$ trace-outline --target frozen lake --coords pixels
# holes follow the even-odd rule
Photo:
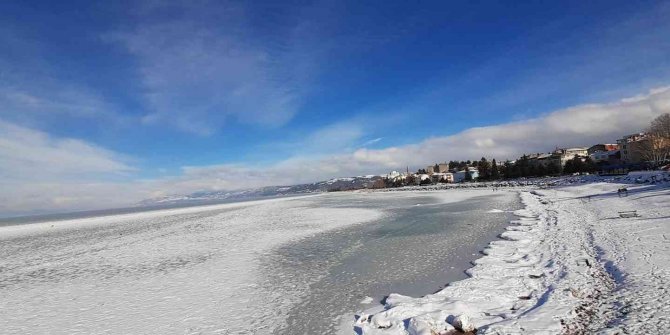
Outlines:
[[[358,310],[374,306],[360,301],[371,296],[374,304],[391,292],[417,296],[434,292],[448,282],[464,278],[464,271],[482,248],[500,232],[512,217],[508,211],[520,207],[517,194],[484,190],[450,190],[437,192],[341,193],[316,196],[175,209],[101,217],[0,227],[0,328],[5,333],[87,334],[92,333],[207,333],[220,334],[279,333],[283,334],[332,333]]]
[[[381,209],[385,215],[381,220],[320,235],[281,247],[267,262],[270,286],[294,285],[298,283],[309,288],[289,312],[286,326],[279,330],[280,334],[334,333],[337,327],[352,319],[355,311],[365,309],[379,303],[391,292],[412,296],[421,296],[437,291],[449,282],[466,278],[464,270],[470,267],[470,261],[479,257],[479,251],[495,238],[514,217],[509,211],[521,207],[517,195],[505,192],[492,195],[481,195],[457,203],[444,203],[450,193],[380,194],[371,199],[328,199],[319,205],[325,206]],[[372,304],[360,303],[367,297],[372,297]],[[346,333],[350,334],[351,327],[345,327]]]

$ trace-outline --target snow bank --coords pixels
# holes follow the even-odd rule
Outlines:
[[[356,317],[354,327],[359,334],[450,334],[465,321],[477,328],[477,334],[570,334],[593,333],[616,334],[667,333],[670,329],[670,259],[670,174],[662,171],[631,172],[628,176],[585,176],[565,177],[536,182],[540,189],[521,193],[525,209],[515,212],[520,218],[483,251],[484,256],[474,262],[474,267],[467,271],[471,278],[453,283],[437,293],[420,298],[390,294],[384,306],[369,309]],[[637,211],[638,216],[621,218],[619,211]],[[628,188],[628,195],[619,197],[616,190],[623,187]]]
[[[485,256],[475,261],[473,267],[467,271],[471,278],[453,283],[437,293],[418,298],[390,294],[384,306],[371,309],[357,316],[354,326],[361,334],[432,334],[444,334],[458,327],[465,321],[478,329],[476,334],[501,334],[540,333],[555,334],[569,328],[580,329],[582,315],[574,312],[587,296],[597,294],[591,288],[599,276],[604,271],[598,266],[594,256],[585,246],[590,242],[585,230],[579,228],[579,219],[573,218],[560,225],[551,204],[535,193],[523,192],[521,197],[526,209],[515,212],[520,217],[501,235],[501,239],[493,242],[484,251]]]

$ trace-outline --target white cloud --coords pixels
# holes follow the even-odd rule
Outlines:
[[[109,121],[119,122],[122,118],[113,112],[114,108],[101,97],[85,89],[53,81],[43,77],[39,82],[22,85],[7,85],[0,85],[0,117],[31,123],[36,123],[46,118],[60,118],[64,117],[73,118],[102,119]]]
[[[623,135],[639,131],[647,127],[650,121],[658,115],[670,111],[670,88],[658,88],[647,94],[607,104],[590,104],[563,109],[532,119],[485,127],[472,128],[450,136],[431,138],[417,144],[378,150],[360,149],[352,155],[361,161],[374,162],[387,167],[401,167],[407,164],[414,166],[422,166],[426,163],[448,160],[476,159],[482,156],[504,159],[515,158],[524,153],[549,151],[558,146],[588,146],[592,144],[614,141]]]
[[[77,210],[116,208],[131,205],[144,199],[153,197],[155,194],[146,189],[142,183],[116,182],[99,182],[67,180],[40,181],[10,180],[2,179],[0,183],[0,217],[22,215],[72,211]]]
[[[347,153],[323,156],[297,156],[269,166],[253,166],[227,165],[186,168],[178,183],[181,189],[230,189],[309,182],[340,176],[348,176],[386,172],[393,169],[402,170],[407,166],[417,168],[440,161],[477,159],[483,156],[500,160],[515,158],[525,153],[552,151],[557,146],[587,146],[603,142],[611,143],[621,136],[643,130],[654,117],[670,110],[670,88],[660,88],[643,95],[608,104],[583,105],[560,110],[532,119],[485,127],[471,128],[450,136],[429,138],[419,143],[376,150],[363,148]],[[337,126],[328,129],[336,130]]]
[[[0,120],[0,176],[9,180],[67,180],[73,179],[80,180],[93,176],[97,179],[106,174],[120,175],[134,170],[123,161],[123,156],[80,140],[64,138],[55,138],[45,133],[20,126]]]
[[[365,134],[363,123],[358,120],[349,120],[331,124],[316,130],[300,139],[297,142],[289,143],[289,147],[293,147],[294,156],[315,155],[323,155],[343,152],[352,150],[360,141]]]
[[[95,205],[100,206],[111,199],[111,203],[122,203],[119,192],[96,192],[105,179],[116,189],[119,185],[110,180],[124,178],[135,169],[127,164],[126,157],[80,140],[54,137],[43,132],[23,127],[0,120],[0,213],[11,213],[44,209],[65,209],[88,208]]]
[[[557,146],[581,146],[614,141],[621,136],[643,130],[655,116],[670,111],[670,88],[660,88],[645,94],[607,104],[582,105],[560,110],[532,119],[485,127],[471,128],[449,136],[428,138],[419,143],[376,150],[363,148],[335,154],[319,154],[297,155],[273,164],[263,165],[228,164],[208,166],[184,167],[180,175],[149,180],[133,180],[129,175],[133,170],[125,158],[116,153],[79,140],[60,138],[5,122],[0,122],[0,213],[5,215],[30,212],[101,208],[129,205],[146,198],[208,190],[227,190],[311,182],[335,177],[387,172],[392,169],[417,168],[440,161],[474,159],[484,156],[501,160],[530,152],[545,152]],[[335,124],[305,137],[306,142],[330,136],[354,143],[365,135],[362,129],[350,131],[339,137],[342,124]]]
[[[362,144],[361,147],[365,147],[379,142],[384,139],[382,137],[378,137],[367,141]]]

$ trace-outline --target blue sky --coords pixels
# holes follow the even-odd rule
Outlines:
[[[557,145],[577,144],[589,140],[612,141],[618,132],[633,131],[649,121],[643,118],[594,134],[580,128],[580,136],[528,139],[528,147],[502,148],[505,138],[487,138],[473,148],[453,148],[415,154],[432,141],[466,134],[478,127],[499,127],[534,120],[589,104],[600,104],[601,115],[588,108],[580,111],[613,119],[619,114],[607,108],[619,107],[633,97],[646,101],[641,113],[648,118],[664,110],[651,103],[670,82],[670,3],[650,1],[509,1],[361,2],[289,1],[253,2],[189,1],[179,2],[141,1],[94,3],[87,1],[55,2],[7,1],[0,3],[0,130],[0,151],[0,181],[8,191],[0,196],[8,205],[0,210],[8,213],[106,207],[126,202],[102,197],[101,193],[131,202],[141,198],[206,189],[228,189],[307,181],[350,174],[380,173],[409,165],[414,168],[436,161],[477,158],[485,154],[504,159],[529,149],[547,151]],[[54,154],[50,161],[41,152]]]

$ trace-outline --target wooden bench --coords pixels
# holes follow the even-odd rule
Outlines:
[[[618,213],[620,218],[628,218],[636,217],[640,216],[638,215],[636,210],[631,210],[633,211],[619,211]]]

